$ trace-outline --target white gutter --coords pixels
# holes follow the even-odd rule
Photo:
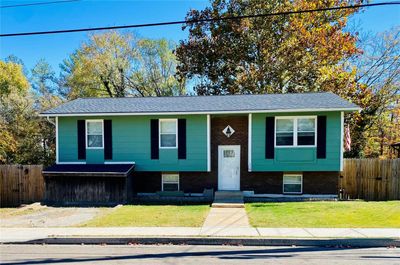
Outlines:
[[[277,113],[300,112],[321,112],[344,111],[358,111],[362,109],[358,107],[352,108],[332,108],[328,109],[324,108],[302,109],[286,109],[264,110],[253,110],[231,111],[210,111],[188,112],[139,112],[141,113],[135,112],[122,112],[108,113],[110,112],[102,113],[69,113],[49,114],[47,113],[39,114],[39,116],[46,117],[44,116],[51,117],[66,117],[89,116],[129,116],[162,115],[185,115],[208,114],[238,114],[261,113]]]

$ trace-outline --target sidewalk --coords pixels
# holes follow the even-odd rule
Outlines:
[[[0,228],[0,243],[9,243],[26,242],[34,240],[61,238],[124,238],[147,237],[169,238],[184,237],[218,238],[231,237],[270,239],[394,239],[400,243],[400,229],[382,228],[383,229],[373,228],[276,228],[233,227],[228,229],[219,229],[214,228],[209,230],[199,227],[105,227],[103,228]]]

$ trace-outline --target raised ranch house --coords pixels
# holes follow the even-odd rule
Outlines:
[[[55,117],[56,133],[56,164],[43,171],[46,181],[46,200],[50,202],[95,202],[99,203],[131,201],[134,197],[156,194],[163,195],[199,196],[214,191],[226,190],[243,191],[245,196],[300,196],[315,195],[337,196],[338,174],[342,167],[343,119],[344,113],[359,110],[357,106],[332,93],[290,94],[167,97],[121,98],[84,98],[74,100],[42,113],[46,118]]]

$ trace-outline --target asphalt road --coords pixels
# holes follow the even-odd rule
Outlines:
[[[92,245],[0,245],[1,264],[127,264],[200,264],[204,265],[225,264],[300,264],[316,264],[320,265],[331,264],[347,264],[356,265],[383,264],[387,265],[394,264],[400,265],[400,249],[386,248],[367,248],[359,249],[337,248],[297,247],[255,247],[233,246],[193,246],[183,245],[179,246],[167,245],[132,245],[128,246]]]

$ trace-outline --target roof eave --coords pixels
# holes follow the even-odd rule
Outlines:
[[[347,108],[324,108],[302,109],[285,109],[263,110],[253,110],[231,111],[208,111],[186,112],[115,112],[93,113],[81,113],[83,112],[75,113],[40,113],[39,116],[44,117],[54,117],[83,116],[132,116],[155,115],[173,115],[210,114],[235,114],[258,113],[278,113],[301,112],[312,112],[329,111],[327,112],[336,111],[351,112],[355,111],[359,111],[362,109],[359,107],[351,107]]]

